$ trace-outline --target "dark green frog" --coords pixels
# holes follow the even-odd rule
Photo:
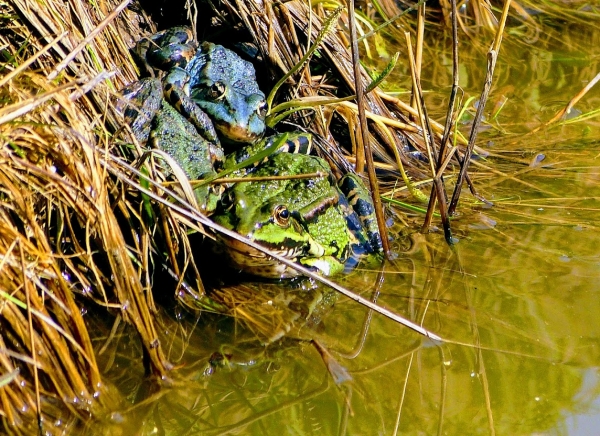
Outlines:
[[[338,187],[327,163],[319,157],[300,154],[276,153],[246,176],[250,181],[237,183],[226,192],[222,210],[213,216],[214,221],[287,258],[327,275],[333,275],[343,271],[347,263],[353,256],[380,250],[381,244],[378,231],[373,230],[368,234],[355,211],[350,206],[346,197]],[[227,248],[227,254],[234,266],[249,273],[270,278],[287,278],[299,275],[294,269],[275,261],[262,253],[234,239],[221,236],[221,240]],[[354,176],[347,176],[355,181],[345,182],[346,177],[342,179],[342,184],[362,183]],[[370,198],[360,198],[361,204],[370,203]],[[276,179],[255,180],[276,175]]]
[[[252,65],[224,47],[209,43],[202,43],[199,49],[191,37],[190,29],[177,27],[140,40],[136,45],[134,52],[144,75],[148,76],[130,85],[123,90],[123,95],[128,103],[123,111],[125,119],[131,126],[134,134],[140,143],[150,142],[155,147],[173,156],[191,180],[211,177],[222,165],[223,155],[219,138],[227,142],[249,143],[258,140],[264,132],[265,97],[258,87]],[[196,195],[200,208],[208,214],[215,209],[221,191],[204,186],[196,190]]]

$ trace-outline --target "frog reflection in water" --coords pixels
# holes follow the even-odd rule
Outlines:
[[[258,140],[264,131],[264,95],[257,87],[253,66],[222,46],[205,43],[195,52],[195,44],[187,41],[188,32],[181,28],[175,28],[138,42],[137,51],[151,66],[167,71],[162,83],[158,79],[146,78],[127,87],[123,95],[135,104],[124,113],[139,141],[144,143],[149,138],[155,147],[163,150],[174,158],[192,180],[211,176],[222,167],[227,168],[273,144],[279,136]],[[195,192],[204,213],[212,214],[215,221],[288,258],[328,275],[339,273],[353,253],[372,252],[380,249],[381,243],[377,230],[366,230],[362,222],[373,223],[368,214],[372,207],[360,180],[349,175],[341,181],[343,185],[359,188],[354,203],[363,205],[360,218],[348,205],[348,200],[337,186],[327,163],[318,157],[284,152],[280,150],[258,165],[235,175],[239,177],[290,176],[318,173],[322,176],[291,180],[239,182],[228,188],[225,197],[227,201],[221,204],[221,193],[204,186]],[[234,266],[252,274],[272,278],[297,276],[295,271],[232,239],[220,237]],[[219,137],[225,142],[254,143],[224,162],[223,152],[219,144]],[[295,141],[310,141],[310,135],[292,134],[285,148]]]

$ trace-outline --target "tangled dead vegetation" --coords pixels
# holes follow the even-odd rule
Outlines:
[[[52,2],[48,7],[16,2],[2,7],[3,31],[0,41],[4,60],[0,91],[5,104],[0,111],[0,130],[2,137],[1,201],[2,299],[1,308],[2,374],[13,374],[4,384],[0,400],[4,426],[13,431],[29,433],[36,427],[36,411],[42,406],[44,421],[51,422],[61,418],[67,406],[74,416],[87,419],[103,409],[107,395],[96,395],[104,390],[95,355],[77,298],[90,298],[108,308],[127,308],[117,312],[137,327],[156,374],[166,374],[167,364],[160,348],[152,345],[157,340],[147,299],[149,284],[144,282],[140,267],[132,261],[136,257],[141,258],[139,248],[126,246],[124,229],[118,222],[116,212],[127,206],[119,186],[107,176],[106,168],[102,164],[103,154],[110,151],[110,130],[119,122],[108,97],[135,76],[125,44],[113,24],[98,32],[98,26],[107,14],[80,1],[77,11],[62,2]]]

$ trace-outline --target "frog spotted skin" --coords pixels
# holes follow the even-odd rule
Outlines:
[[[293,176],[305,174],[322,173],[324,177],[238,182],[228,190],[223,210],[212,217],[216,222],[248,238],[273,251],[301,264],[319,271],[325,275],[334,275],[344,270],[344,265],[352,254],[353,247],[362,244],[348,225],[347,218],[348,212],[340,205],[347,202],[335,183],[327,163],[319,157],[285,153],[280,153],[273,156],[250,174],[252,178],[271,176]],[[270,278],[289,278],[298,274],[295,270],[270,259],[261,253],[236,240],[223,237],[222,242],[227,246],[230,259],[234,266],[252,274]]]
[[[261,137],[265,130],[265,121],[266,109],[265,96],[258,88],[252,64],[242,59],[234,53],[221,46],[206,42],[201,45],[197,56],[188,64],[188,71],[194,79],[190,84],[191,96],[194,102],[206,112],[211,118],[221,136],[225,141],[246,143],[253,142]]]
[[[163,101],[163,91],[161,82],[156,79],[146,78],[131,84],[124,88],[121,92],[123,98],[119,102],[119,107],[123,115],[125,122],[130,126],[135,137],[140,144],[144,144],[148,141],[152,126],[152,122],[160,108]]]
[[[145,78],[126,87],[122,92],[124,99],[122,103],[125,107],[123,112],[126,122],[130,125],[137,140],[141,143],[149,143],[155,148],[163,151],[172,157],[181,167],[189,178],[193,180],[210,177],[216,174],[215,169],[221,166],[224,158],[222,149],[216,144],[212,143],[199,134],[197,130],[191,123],[163,98],[163,90],[161,82],[157,79]],[[214,211],[222,193],[208,186],[202,186],[194,190],[199,208],[206,213]]]
[[[152,71],[152,67],[161,69],[167,72],[164,82],[165,95],[171,104],[190,120],[209,141],[215,142],[213,124],[218,131],[222,140],[229,143],[249,143],[257,140],[263,135],[265,128],[264,120],[266,107],[264,94],[258,89],[253,65],[242,59],[235,53],[221,46],[206,42],[202,43],[198,49],[196,43],[191,40],[191,33],[188,28],[176,27],[141,40],[136,46],[135,52],[144,71]],[[212,123],[206,122],[209,117]]]

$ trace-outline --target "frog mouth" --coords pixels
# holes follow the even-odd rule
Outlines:
[[[226,141],[233,142],[250,143],[255,141],[262,136],[262,131],[261,134],[254,133],[248,130],[247,126],[233,125],[225,123],[222,124],[216,123],[216,127]]]
[[[293,278],[302,274],[297,271],[288,265],[284,264],[242,241],[222,235],[217,238],[232,267],[253,275],[273,279],[280,279]],[[306,254],[305,248],[301,246],[283,248],[279,245],[275,246],[261,242],[260,245],[273,252],[292,261],[297,262],[299,257]]]
[[[256,260],[261,259],[271,262],[278,262],[265,253],[247,244],[244,241],[221,235],[217,239],[229,249],[232,250]],[[306,244],[290,244],[286,246],[285,241],[277,244],[272,244],[262,241],[259,244],[266,249],[278,255],[290,260],[295,260],[300,256],[306,255],[309,253]]]

